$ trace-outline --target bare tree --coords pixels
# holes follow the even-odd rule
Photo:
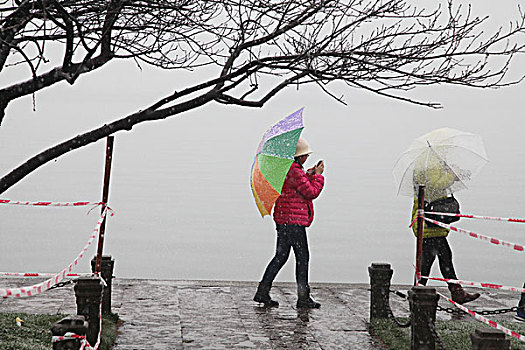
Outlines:
[[[82,74],[98,69],[111,60],[134,59],[139,64],[148,64],[167,69],[197,69],[204,66],[214,67],[214,73],[201,81],[156,101],[146,108],[78,136],[46,150],[27,161],[0,179],[0,194],[40,166],[64,154],[122,130],[131,130],[134,125],[147,121],[163,119],[180,114],[211,102],[254,107],[261,107],[274,96],[290,85],[314,84],[343,104],[343,99],[330,90],[329,82],[342,81],[350,87],[367,90],[380,95],[439,109],[439,104],[414,100],[410,96],[410,89],[423,85],[448,84],[485,88],[506,86],[517,82],[505,80],[512,57],[524,50],[525,16],[520,12],[519,21],[509,23],[508,28],[487,34],[482,31],[486,18],[472,17],[469,7],[456,6],[449,0],[433,9],[420,9],[403,0],[207,0],[161,0],[153,1],[131,0],[0,0],[0,72],[27,66],[27,77],[0,89],[0,123],[4,118],[7,105],[13,100],[36,92],[64,80],[73,85]],[[61,49],[62,57],[55,63],[49,56]]]

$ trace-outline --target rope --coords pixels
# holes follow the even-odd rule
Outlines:
[[[13,272],[0,272],[0,277],[13,277],[30,278],[51,277],[55,276],[57,274],[55,273],[50,273],[28,272],[21,273]],[[90,276],[93,274],[89,273],[67,273],[65,276],[69,278],[72,277],[77,277]]]
[[[470,286],[485,288],[508,290],[523,293],[521,292],[525,292],[525,288],[508,287],[500,285],[485,283],[474,282],[458,280],[433,277],[422,276],[418,274],[415,276],[419,279],[423,278],[428,279],[447,282],[448,283],[452,283]],[[515,312],[523,308],[517,307],[513,307],[511,308],[507,308],[491,310],[486,310],[474,311],[481,315],[497,315],[506,313],[511,312]],[[463,311],[458,309],[448,308],[444,308],[438,305],[437,308],[438,311],[443,311],[448,313],[461,315],[466,313]]]
[[[80,339],[79,340],[85,339],[85,336],[78,335],[72,332],[67,332],[62,336],[52,336],[52,343],[60,342],[64,341]]]
[[[102,324],[102,297],[99,306],[99,331],[96,343],[94,347],[91,346],[87,340],[85,335],[78,335],[72,332],[68,332],[63,335],[65,336],[52,336],[52,342],[53,343],[77,339],[81,341],[81,345],[80,350],[84,349],[87,350],[97,350],[100,345],[101,340]]]
[[[448,301],[461,310],[467,313],[473,317],[477,320],[486,324],[493,328],[498,329],[502,331],[506,334],[515,338],[525,343],[525,336],[522,335],[503,326],[491,320],[486,318],[475,312],[457,303],[438,292],[437,294],[441,297]]]
[[[101,296],[99,307],[99,332],[98,334],[96,343],[94,347],[91,346],[87,340],[88,339],[84,339],[81,346],[79,350],[84,350],[82,349],[91,350],[97,350],[99,346],[101,341],[102,323],[102,298]]]
[[[470,231],[453,226],[445,224],[441,222],[424,217],[425,220],[439,226],[453,231],[466,234],[471,237],[486,241],[493,244],[513,249],[520,252],[525,252],[525,247],[519,244],[508,242],[495,238],[483,235]]]
[[[419,279],[427,279],[449,283],[460,284],[462,285],[483,288],[487,288],[501,290],[506,290],[521,293],[525,293],[525,288],[521,288],[501,285],[499,284],[488,283],[468,281],[435,277],[419,276],[418,280]]]
[[[67,275],[84,255],[86,251],[90,246],[96,237],[100,230],[100,227],[106,216],[107,212],[107,207],[101,214],[95,227],[87,243],[75,259],[63,270],[47,280],[32,286],[17,288],[0,288],[0,297],[27,297],[42,293],[58,283],[65,279]]]
[[[77,201],[79,202],[61,202],[41,201],[37,202],[21,201],[17,201],[6,199],[0,199],[0,204],[20,205],[29,206],[40,206],[63,207],[72,207],[85,206],[94,205],[96,206],[101,205],[105,205],[105,203],[99,202]]]
[[[488,216],[482,216],[470,214],[458,214],[454,213],[434,212],[424,212],[427,214],[437,215],[444,216],[450,216],[464,218],[480,219],[507,222],[521,223],[525,223],[525,219],[517,218],[494,217]]]

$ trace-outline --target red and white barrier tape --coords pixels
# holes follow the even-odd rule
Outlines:
[[[525,251],[524,246],[517,244],[486,236],[453,226],[445,224],[441,222],[424,217],[425,220],[441,227],[446,228],[451,230],[469,235],[471,237],[487,241],[491,243],[496,245],[500,245],[505,247],[514,249],[514,250],[522,252]]]
[[[48,277],[52,277],[56,275],[56,273],[49,273],[27,272],[23,273],[11,272],[0,272],[0,277],[14,277],[31,278]],[[67,278],[78,277],[92,276],[94,274],[90,273],[68,273],[64,276]]]
[[[84,350],[82,349],[91,350],[97,350],[99,346],[101,341],[102,323],[102,301],[103,299],[101,297],[99,308],[99,330],[96,343],[94,347],[91,346],[87,340],[88,339],[84,339],[81,346],[79,350]]]
[[[448,216],[467,218],[479,219],[488,220],[501,221],[506,222],[525,223],[525,219],[511,218],[497,217],[485,216],[481,216],[469,214],[456,214],[452,213],[432,212],[425,212],[425,214]]]
[[[416,217],[409,226],[410,228],[414,224],[418,216],[424,216],[424,214],[438,215],[443,216],[448,216],[464,218],[480,219],[507,222],[521,223],[525,223],[525,219],[517,218],[494,217],[488,216],[482,216],[470,214],[457,214],[453,213],[435,212],[427,212],[425,213],[423,209],[418,209],[416,213]]]
[[[497,284],[466,281],[459,280],[434,277],[419,276],[418,280],[419,279],[427,279],[445,282],[450,283],[458,284],[475,287],[495,289],[502,290],[506,290],[521,293],[525,293],[525,288],[511,287]]]
[[[52,343],[70,340],[79,339],[85,339],[85,336],[81,336],[71,332],[67,332],[62,336],[52,336]]]
[[[417,209],[415,218],[414,219],[410,224],[409,227],[410,228],[414,225],[419,217],[425,218],[424,217],[424,210],[422,209]]]
[[[48,277],[52,277],[56,275],[56,273],[30,273],[32,272],[24,273],[4,272],[0,272],[0,278],[3,277],[10,278],[8,277],[33,278]],[[81,277],[92,277],[96,276],[100,278],[106,288],[107,284],[106,281],[99,274],[91,273],[66,273],[65,278],[73,280],[73,281]]]
[[[61,202],[41,201],[37,202],[21,201],[16,201],[5,199],[0,199],[0,204],[22,205],[31,206],[54,206],[59,207],[57,206],[74,207],[80,206],[97,205],[102,205],[105,203],[99,202],[90,202],[86,201],[72,202]]]
[[[73,266],[77,265],[79,260],[83,257],[85,252],[89,247],[98,234],[100,227],[106,216],[108,209],[106,208],[101,214],[95,227],[92,232],[88,241],[82,250],[70,265],[60,272],[56,274],[51,278],[47,280],[32,286],[17,288],[0,288],[0,297],[6,298],[9,297],[27,297],[39,294],[49,289],[54,285],[60,282],[66,278],[67,274],[71,272]]]
[[[87,340],[85,336],[81,336],[71,332],[65,333],[65,336],[52,336],[52,343],[70,340],[77,339],[81,339],[81,346],[79,350],[97,350],[99,346],[101,341],[102,321],[102,297],[99,308],[100,309],[99,314],[99,331],[96,344],[93,348]]]
[[[491,320],[486,318],[467,308],[457,303],[445,296],[438,292],[437,293],[438,295],[446,300],[447,300],[460,309],[467,313],[473,317],[477,320],[482,322],[488,325],[493,328],[498,329],[502,331],[506,334],[515,338],[525,343],[525,336],[522,335],[503,326]]]

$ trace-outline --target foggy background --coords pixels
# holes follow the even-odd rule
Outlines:
[[[325,188],[315,203],[315,221],[308,231],[310,246],[310,281],[315,282],[368,282],[367,267],[373,262],[389,262],[394,270],[393,283],[413,283],[415,239],[409,227],[412,202],[410,197],[397,196],[392,174],[392,166],[413,139],[436,128],[449,127],[482,135],[490,161],[466,190],[456,193],[463,213],[525,218],[525,148],[523,108],[525,84],[497,90],[484,90],[445,86],[421,88],[413,91],[410,98],[441,102],[445,108],[436,110],[380,97],[333,82],[331,90],[344,95],[349,106],[341,105],[315,87],[289,88],[258,110],[213,103],[167,120],[140,124],[130,132],[118,132],[115,137],[109,204],[116,214],[108,218],[104,251],[115,258],[115,276],[122,277],[177,279],[259,280],[275,249],[275,228],[271,217],[260,218],[249,185],[250,170],[258,143],[266,129],[280,119],[302,107],[305,127],[303,134],[314,151],[305,167],[311,166],[321,158],[325,161]],[[141,71],[133,62],[112,62],[105,68],[81,77],[74,86],[62,83],[36,94],[35,99],[27,97],[11,103],[0,129],[0,171],[3,175],[39,152],[60,142],[141,109],[191,82],[198,82],[207,77],[205,72],[162,71],[143,66]],[[98,218],[99,208],[87,215],[89,208],[39,208],[2,205],[0,209],[0,269],[9,272],[57,272],[69,264],[84,246]],[[105,140],[96,143],[72,152],[40,168],[0,196],[5,199],[32,201],[101,201]],[[449,234],[458,279],[521,286],[525,277],[523,271],[524,253],[494,245],[453,232]],[[525,225],[461,219],[456,226],[515,243],[525,244]],[[492,26],[507,25],[507,18],[516,13],[516,3],[497,4],[487,0],[476,2],[476,11],[492,14]],[[294,281],[294,255],[278,276],[277,281]],[[508,76],[515,77],[523,74],[524,58],[517,57]],[[77,272],[89,272],[89,259],[97,252],[93,246],[79,265]],[[436,262],[431,275],[441,276]]]

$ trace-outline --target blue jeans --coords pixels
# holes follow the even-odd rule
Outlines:
[[[284,225],[276,224],[277,233],[277,238],[276,251],[274,256],[268,265],[262,278],[261,283],[272,283],[278,273],[287,261],[289,257],[290,251],[293,247],[296,263],[296,277],[297,289],[299,293],[308,291],[309,252],[305,225]]]

